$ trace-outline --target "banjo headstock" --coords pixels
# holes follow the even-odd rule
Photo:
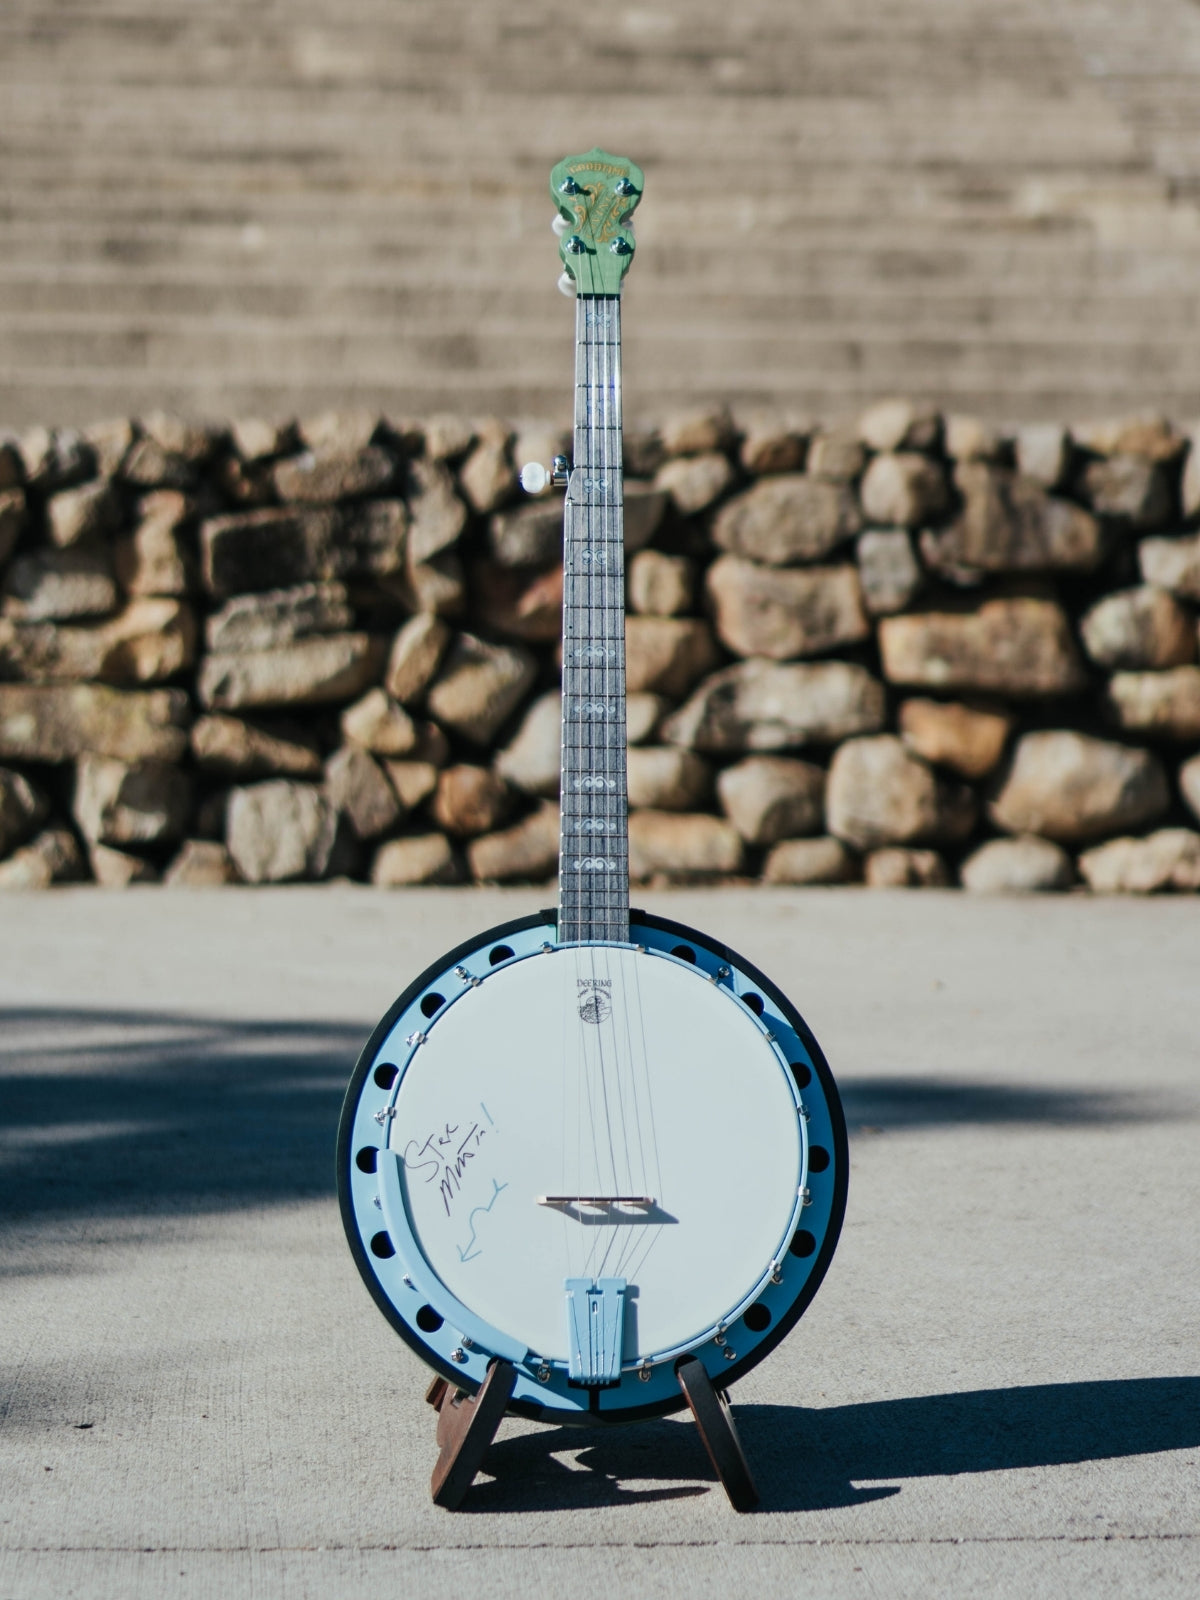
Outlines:
[[[595,148],[586,154],[564,158],[553,169],[550,182],[551,193],[560,215],[555,229],[560,232],[559,253],[577,294],[584,295],[617,295],[636,248],[630,219],[643,193],[644,175],[641,168],[629,160]]]

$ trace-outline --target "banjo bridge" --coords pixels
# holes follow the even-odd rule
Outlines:
[[[623,1206],[642,1208],[653,1208],[657,1205],[654,1197],[646,1196],[541,1195],[535,1198],[536,1205],[548,1207],[563,1207],[576,1205],[600,1208]]]

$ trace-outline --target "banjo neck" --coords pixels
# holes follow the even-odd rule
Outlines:
[[[622,489],[621,348],[619,294],[578,294],[576,298],[576,359],[573,469],[568,482],[564,518],[564,566],[559,908],[559,942],[629,941],[624,568]]]

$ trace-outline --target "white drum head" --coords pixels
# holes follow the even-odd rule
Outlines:
[[[565,1279],[608,1276],[627,1280],[623,1361],[654,1357],[692,1342],[747,1296],[786,1247],[804,1161],[796,1099],[785,1066],[756,1021],[730,993],[680,961],[615,946],[567,946],[499,968],[436,1017],[401,1079],[388,1147],[402,1157],[406,1211],[417,1243],[432,1270],[469,1310],[548,1360],[567,1360]]]

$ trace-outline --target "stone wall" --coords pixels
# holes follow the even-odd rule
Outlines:
[[[757,878],[767,883],[963,884],[970,889],[1200,889],[1200,664],[1200,439],[1159,419],[997,431],[890,400],[837,427],[798,426],[772,416],[687,415],[626,439],[631,868],[637,881]],[[561,495],[522,501],[512,464],[548,456],[564,442],[549,429],[332,413],[302,424],[199,427],[163,415],[76,431],[37,429],[0,444],[0,885],[277,882],[350,876],[382,885],[550,879],[556,864]]]

